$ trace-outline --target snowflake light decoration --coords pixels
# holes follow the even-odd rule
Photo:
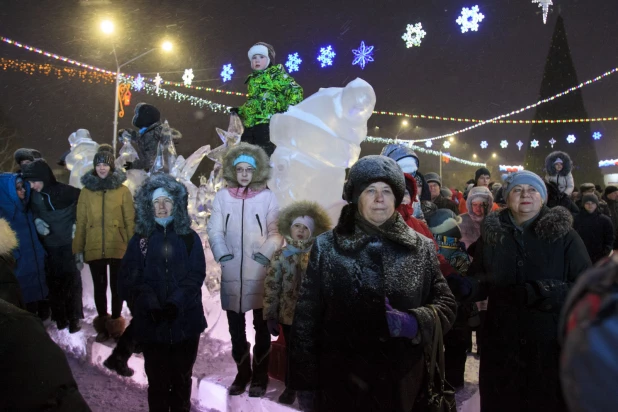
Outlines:
[[[519,150],[520,152],[523,145],[524,145],[523,142],[520,141],[522,140],[518,141],[516,145],[517,145]]]
[[[231,80],[231,77],[234,72],[234,71],[231,66],[231,64],[226,64],[228,65],[223,65],[220,75],[223,81],[226,82]]]
[[[461,26],[462,33],[465,33],[469,30],[474,31],[478,31],[479,23],[483,20],[485,16],[479,12],[479,7],[476,5],[469,9],[464,7],[460,16],[457,18],[456,23]]]
[[[552,0],[532,0],[532,4],[538,3],[539,7],[541,7],[543,12],[543,20],[544,24],[546,24],[549,7],[553,4]]]
[[[407,32],[401,37],[406,43],[406,47],[409,48],[416,46],[416,47],[420,47],[422,40],[426,35],[426,32],[422,29],[422,25],[420,22],[413,25],[408,23],[407,28]]]
[[[549,140],[549,144],[550,142],[552,149],[553,147],[556,142],[557,141],[553,138]]]
[[[322,68],[326,66],[332,66],[334,58],[335,58],[336,54],[334,50],[333,51],[332,46],[328,46],[320,49],[320,53],[317,58],[317,59],[321,64]]]
[[[373,52],[374,46],[366,46],[364,42],[365,41],[361,41],[361,46],[357,49],[353,49],[352,51],[355,57],[352,64],[354,65],[359,64],[363,70],[367,62],[374,62],[373,56]]]
[[[425,142],[425,146],[428,148],[432,147],[432,143],[433,144],[431,140],[429,140]]]
[[[194,77],[193,70],[191,69],[185,69],[184,73],[182,77],[185,86],[190,86]]]
[[[506,140],[502,140],[500,144],[500,146],[504,149],[506,149],[508,146],[508,142]]]
[[[135,90],[140,91],[144,88],[144,78],[138,72],[138,76],[135,79],[133,83],[133,86]]]
[[[302,58],[301,60],[298,53],[293,53],[295,54],[290,54],[288,55],[288,59],[285,65],[290,73],[299,71],[300,64],[302,63]]]
[[[602,136],[601,132],[597,132],[599,131],[595,132],[594,132],[592,136],[594,140],[600,140]]]
[[[571,134],[569,135],[568,135],[566,139],[569,144],[570,144],[574,143],[576,139],[575,135]]]
[[[536,148],[540,145],[539,144],[538,140],[534,139],[536,140],[532,140],[531,143],[530,142],[532,148]]]
[[[160,89],[161,83],[162,85],[163,80],[159,73],[157,73],[157,75],[154,79],[155,87],[155,91],[158,95]]]
[[[488,143],[486,141],[482,141],[480,144],[480,145],[482,149],[486,149],[488,147]]]
[[[443,145],[446,149],[450,148],[451,143],[447,140],[445,140],[443,144]]]

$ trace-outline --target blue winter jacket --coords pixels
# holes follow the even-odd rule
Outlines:
[[[200,237],[193,231],[187,235],[193,237],[190,254],[187,247],[188,242],[176,233],[173,221],[164,228],[159,224],[147,239],[136,233],[130,241],[125,255],[122,261],[119,276],[119,293],[122,299],[127,300],[131,307],[136,339],[142,343],[177,343],[202,333],[207,326],[202,304],[201,287],[204,281],[206,268],[204,251]],[[178,317],[171,322],[164,320],[156,323],[150,315],[152,309],[162,309],[167,302],[175,304],[178,309]]]
[[[25,303],[38,301],[47,298],[48,294],[45,273],[45,259],[46,253],[38,238],[33,215],[27,206],[30,195],[30,184],[23,182],[26,189],[26,200],[24,204],[18,197],[15,187],[17,175],[12,173],[0,173],[0,216],[9,222],[12,229],[16,232],[19,243],[19,247],[12,252],[17,264],[14,271],[20,285]]]

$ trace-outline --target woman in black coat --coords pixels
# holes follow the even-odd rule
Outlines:
[[[411,230],[395,210],[403,198],[405,190],[404,175],[395,161],[383,156],[368,156],[359,160],[351,169],[343,194],[349,203],[343,208],[338,224],[333,230],[318,236],[311,251],[306,277],[302,285],[291,333],[289,370],[291,387],[296,390],[317,392],[318,411],[426,411],[428,406],[420,400],[427,398],[424,347],[431,344],[435,323],[433,307],[437,311],[443,330],[448,331],[455,319],[456,301],[440,271],[433,242]],[[303,410],[316,410],[305,406],[299,393],[299,401]]]
[[[562,207],[548,208],[542,205],[548,197],[544,183],[534,172],[522,171],[509,176],[504,193],[508,208],[489,214],[483,224],[482,235],[477,243],[474,260],[462,285],[469,281],[470,290],[457,290],[471,301],[489,300],[486,322],[483,327],[484,341],[480,367],[481,412],[535,412],[562,412],[566,410],[559,380],[559,347],[557,339],[558,317],[568,291],[579,275],[591,265],[582,240],[571,227],[572,219],[570,213]]]

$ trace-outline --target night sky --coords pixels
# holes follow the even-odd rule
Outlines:
[[[250,72],[247,50],[254,42],[263,41],[274,45],[278,63],[284,63],[289,53],[298,52],[303,60],[300,72],[293,74],[309,96],[321,87],[341,87],[358,76],[371,83],[377,94],[377,110],[457,117],[490,118],[537,101],[546,58],[559,10],[564,19],[572,56],[581,82],[618,66],[616,50],[618,3],[606,0],[555,0],[546,25],[542,23],[541,9],[529,0],[441,1],[342,1],[172,0],[98,1],[58,0],[0,0],[0,35],[109,70],[115,69],[110,38],[100,34],[99,22],[108,17],[116,22],[116,47],[122,63],[159,44],[164,38],[172,40],[176,49],[169,55],[155,52],[125,67],[123,72],[154,77],[158,71],[165,80],[180,81],[185,68],[194,68],[196,85],[245,92],[244,79]],[[0,109],[18,132],[21,146],[39,148],[47,159],[54,162],[68,147],[68,135],[79,128],[88,128],[96,141],[111,142],[113,114],[113,85],[93,85],[73,79],[0,70]],[[173,127],[185,135],[177,150],[186,157],[203,144],[220,145],[214,127],[227,128],[228,116],[134,91],[130,108],[119,126],[129,128],[135,102],[144,101],[157,105]],[[453,155],[472,160],[473,153],[491,164],[522,164],[529,137],[530,125],[488,125],[458,136],[450,151]],[[429,137],[461,129],[469,124],[414,119],[403,129],[399,118],[375,115],[369,120],[369,135],[407,139]],[[618,116],[618,79],[616,74],[582,89],[589,117]],[[592,131],[602,131],[603,139],[595,144],[600,159],[618,158],[617,122],[592,123]],[[462,8],[477,4],[485,16],[478,32],[462,33],[455,21]],[[407,49],[401,37],[408,23],[421,22],[427,34],[420,48]],[[475,168],[451,163],[443,166],[446,183],[459,185],[473,175]],[[0,57],[63,65],[1,42]],[[352,64],[354,50],[363,42],[375,46],[374,59],[364,70]],[[242,105],[244,98],[179,88],[180,91],[234,106]],[[337,53],[333,67],[321,69],[315,59],[319,48],[331,44]],[[421,155],[421,172],[438,170],[438,157]],[[219,76],[222,65],[229,63],[236,69],[232,81],[223,84]],[[380,145],[363,144],[363,154],[378,153]],[[205,160],[199,171],[207,174],[212,164]],[[498,145],[503,138],[509,141],[509,148],[503,151]],[[532,119],[534,109],[515,118]],[[490,148],[482,151],[479,141],[488,140]],[[526,144],[520,152],[515,145],[519,139]],[[555,148],[569,151],[565,140]]]

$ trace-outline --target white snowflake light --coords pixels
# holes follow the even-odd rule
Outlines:
[[[480,144],[480,145],[482,149],[486,149],[488,147],[488,143],[486,141],[482,141]]]
[[[299,67],[302,62],[300,58],[298,53],[293,53],[295,54],[290,54],[288,55],[288,59],[285,65],[290,73],[299,71]]]
[[[450,148],[451,143],[447,140],[445,140],[443,144],[444,147],[448,149],[449,148]]]
[[[184,73],[182,77],[185,86],[190,86],[194,77],[193,70],[191,69],[185,69]]]
[[[532,4],[538,3],[539,7],[541,7],[543,12],[543,20],[544,24],[546,24],[549,7],[553,4],[552,0],[532,0]]]
[[[575,135],[571,134],[569,135],[568,135],[566,139],[569,144],[570,144],[574,143],[576,139]]]
[[[234,72],[234,71],[231,66],[231,64],[226,64],[228,65],[223,65],[220,75],[223,81],[226,82],[231,80],[231,77]]]
[[[549,144],[550,142],[552,149],[553,147],[556,142],[557,141],[553,138],[549,140]]]
[[[414,25],[410,24],[407,25],[407,31],[402,37],[406,44],[407,49],[415,46],[418,47],[421,45],[422,39],[426,36],[426,32],[422,28],[422,24],[419,22]]]
[[[135,79],[133,83],[133,86],[135,90],[140,91],[144,88],[144,78],[138,72],[138,76]]]
[[[537,141],[536,139],[531,141],[531,147],[533,148],[537,148],[539,145],[538,139]]]
[[[334,50],[333,51],[332,46],[329,45],[329,46],[321,48],[317,59],[321,64],[322,68],[326,66],[332,66],[334,58],[335,58],[336,54]]]
[[[158,95],[160,89],[161,83],[162,85],[163,80],[159,73],[157,73],[157,75],[154,79],[155,87],[155,91]]]
[[[433,144],[431,140],[429,140],[425,142],[425,146],[429,148],[432,147],[432,143]]]
[[[483,20],[485,16],[479,12],[479,7],[476,5],[469,9],[464,7],[460,16],[457,18],[456,23],[460,25],[462,33],[465,33],[469,30],[474,31],[478,31],[479,23]]]
[[[524,145],[523,142],[520,141],[522,140],[518,141],[516,145],[517,145],[519,150],[520,152],[523,145]]]
[[[596,140],[600,140],[602,136],[601,132],[596,131],[596,132],[593,133],[593,139]]]
[[[374,62],[373,56],[373,52],[374,46],[366,46],[364,42],[365,41],[361,41],[361,46],[357,49],[353,49],[352,51],[355,57],[352,64],[354,65],[359,64],[363,70],[367,62]]]
[[[500,146],[504,149],[506,149],[508,146],[508,142],[506,140],[502,140],[500,144]]]

